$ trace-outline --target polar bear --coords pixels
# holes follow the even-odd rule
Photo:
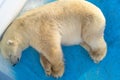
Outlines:
[[[13,22],[6,31],[0,43],[0,50],[3,56],[7,59],[13,64],[15,64],[19,62],[21,56],[21,52],[28,47],[31,46],[37,50],[40,54],[40,61],[47,75],[51,75],[55,77],[60,77],[63,75],[64,71],[64,66],[63,55],[61,47],[61,43],[63,45],[74,45],[79,44],[85,48],[87,50],[94,62],[100,62],[106,55],[107,47],[106,43],[104,39],[105,19],[105,18],[101,10],[91,3],[83,0],[59,0],[61,1],[56,1],[43,6],[29,11],[25,13],[21,16],[19,17],[15,20]]]

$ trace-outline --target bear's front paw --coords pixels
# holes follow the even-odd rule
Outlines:
[[[52,69],[51,75],[56,78],[58,78],[62,76],[64,72],[64,63],[63,62],[58,65],[52,66],[51,70]]]
[[[48,65],[44,68],[45,70],[46,75],[50,76],[51,75],[56,78],[58,78],[62,76],[64,72],[64,63],[61,63],[58,65],[51,66],[53,65],[49,63],[45,64]]]
[[[45,67],[45,72],[47,76],[50,76],[52,71],[51,69],[51,65],[52,64],[48,63],[46,69]]]
[[[51,64],[45,57],[41,55],[41,60],[40,60],[43,67],[47,76],[53,75],[52,76],[56,78],[57,78],[62,76],[64,72],[64,62],[62,60],[61,63],[54,65]]]
[[[46,75],[48,76],[52,75],[53,77],[58,78],[62,76],[64,72],[64,64],[60,64],[59,66],[52,66],[50,63],[46,65],[48,66],[45,68],[44,67]]]

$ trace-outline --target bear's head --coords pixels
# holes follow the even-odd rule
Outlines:
[[[0,42],[0,52],[4,58],[8,60],[8,62],[9,60],[11,64],[14,65],[19,62],[20,58],[21,58],[21,54],[23,49],[24,44],[23,44],[21,39],[19,35],[15,34],[10,35],[12,34],[5,34]]]

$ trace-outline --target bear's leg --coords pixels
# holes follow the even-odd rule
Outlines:
[[[56,77],[61,77],[63,75],[64,71],[64,64],[62,51],[61,46],[61,36],[60,35],[56,33],[57,34],[53,34],[50,36],[46,36],[47,35],[42,36],[43,38],[46,37],[47,40],[43,41],[41,41],[40,46],[39,45],[41,52],[41,53],[43,56],[42,55],[42,60],[43,64],[42,62],[44,69],[48,69],[48,70],[44,70],[47,72],[48,71],[48,73],[46,74],[50,75],[50,74],[55,77],[58,78]],[[50,71],[49,69],[50,67],[51,69]],[[46,68],[47,67],[49,68]]]
[[[41,54],[40,55],[40,60],[41,64],[44,69],[46,74],[49,76],[50,76],[52,71],[51,72],[51,67],[52,67],[49,61]]]
[[[81,42],[80,45],[89,52],[90,52],[91,49],[89,45],[85,42]]]
[[[90,24],[86,25],[82,28],[82,39],[84,43],[83,44],[83,45],[88,52],[89,52],[90,56],[94,61],[96,63],[100,62],[106,55],[107,50],[107,46],[103,36],[104,30],[104,23],[102,20],[100,24],[100,21],[99,23],[92,21]]]
[[[86,50],[89,52],[91,58],[94,60],[95,63],[99,63],[106,56],[107,46],[106,46],[106,43],[103,37],[98,37],[93,35],[92,37],[87,38],[86,40],[84,38],[85,44],[83,44],[83,47],[85,47]],[[96,39],[95,37],[97,37]],[[94,36],[94,37],[93,36]]]

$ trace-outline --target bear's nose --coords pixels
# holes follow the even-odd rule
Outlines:
[[[13,64],[13,66],[17,65],[15,64],[17,63]]]
[[[19,62],[19,60],[21,59],[17,58],[17,62]]]
[[[18,58],[17,57],[17,62],[12,65],[14,66],[18,63],[20,59]]]

